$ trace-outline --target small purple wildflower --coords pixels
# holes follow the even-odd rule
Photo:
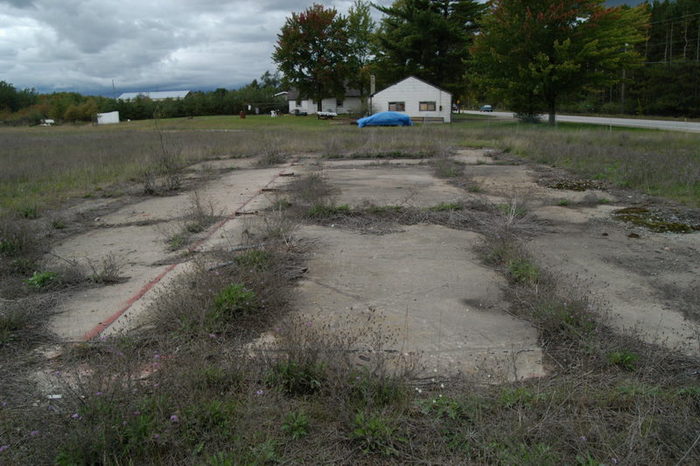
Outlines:
[[[100,396],[104,393],[100,391],[99,391],[95,393],[96,396]]]
[[[256,391],[256,395],[258,395],[259,396],[264,394],[264,391],[261,389],[260,389]]]
[[[10,446],[8,445],[4,445],[0,446],[0,453],[10,448]]]
[[[82,417],[77,413],[75,413],[71,415],[71,418],[75,419],[79,419]]]
[[[174,423],[180,422],[179,421],[179,417],[176,415],[174,414],[170,416],[170,421]]]
[[[30,436],[34,437],[35,436],[39,435],[40,432],[38,430],[34,430],[30,432]]]
[[[312,326],[312,322],[311,321],[307,321],[305,325],[308,327],[311,327]]]
[[[160,359],[161,355],[160,357],[160,354],[155,354],[154,357],[154,359]]]
[[[7,406],[7,402],[3,401],[1,404],[2,407],[6,407]]]
[[[612,465],[613,464],[618,464],[619,462],[620,461],[616,458],[611,458]]]
[[[158,440],[160,437],[160,435],[156,433],[157,434],[153,434],[153,436],[152,436],[154,440]]]
[[[208,338],[215,339],[217,338],[216,334],[211,333],[208,336],[210,337]]]
[[[141,412],[137,410],[133,412],[134,417],[135,416],[139,416],[141,413]]]
[[[587,441],[587,437],[583,436],[580,436],[579,439],[580,441],[585,442]]]

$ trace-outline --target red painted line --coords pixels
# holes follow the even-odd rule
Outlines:
[[[129,299],[123,307],[113,314],[107,319],[105,321],[101,322],[91,330],[83,335],[83,340],[88,341],[96,337],[113,323],[131,307],[134,303],[140,299],[155,285],[179,264],[171,264],[161,273],[142,288],[133,296]]]
[[[143,287],[134,295],[126,301],[125,305],[105,320],[94,327],[83,335],[83,340],[88,341],[98,336],[118,319],[149,291],[167,275],[179,265],[179,262],[168,266],[166,269]],[[252,196],[241,205],[231,214],[216,224],[206,235],[206,236],[189,248],[190,253],[200,246],[229,221],[236,217],[237,214],[262,193],[262,189],[266,188],[272,184],[280,176],[282,172],[280,172]]]

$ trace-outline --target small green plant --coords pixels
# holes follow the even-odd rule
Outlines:
[[[565,207],[570,205],[570,201],[567,199],[562,199],[556,204],[559,206]]]
[[[31,205],[33,206],[26,206],[19,209],[19,213],[21,217],[29,219],[35,219],[39,217],[39,210],[37,206],[35,205]]]
[[[205,464],[208,466],[235,466],[236,462],[234,456],[223,452],[218,452],[214,454],[209,456],[205,460]]]
[[[463,406],[456,400],[440,396],[435,398],[422,401],[419,404],[423,413],[426,414],[431,414],[439,418],[447,418],[451,420],[456,420],[465,416],[465,412]]]
[[[205,227],[205,226],[198,222],[189,222],[185,223],[184,229],[189,233],[195,234],[204,231]]]
[[[242,383],[241,376],[238,372],[229,369],[216,366],[206,366],[196,374],[196,386],[203,389],[213,389],[219,391],[231,390],[236,388]]]
[[[398,453],[394,445],[399,439],[395,439],[395,428],[383,416],[376,414],[367,414],[364,412],[358,412],[355,417],[353,424],[354,428],[350,437],[359,444],[364,453],[379,453],[388,456]]]
[[[170,236],[167,240],[168,250],[175,251],[183,247],[187,242],[187,235],[183,232],[179,232]]]
[[[527,215],[527,209],[523,205],[507,204],[499,204],[497,207],[501,214],[505,216],[512,216],[517,218],[521,218]]]
[[[478,183],[474,182],[470,182],[467,186],[467,191],[471,193],[480,193],[484,191],[483,189]]]
[[[7,311],[0,313],[0,347],[10,343],[17,339],[17,333],[26,327],[28,323],[28,317],[26,312],[15,310],[7,310]]]
[[[271,254],[267,251],[259,249],[255,249],[246,252],[236,257],[235,261],[239,266],[251,269],[262,270],[267,269],[271,263]]]
[[[516,283],[533,284],[538,281],[540,273],[539,268],[529,260],[527,258],[519,257],[508,262],[507,269],[509,275]]]
[[[458,210],[462,210],[462,205],[457,202],[443,202],[429,208],[430,211],[437,212],[444,212]]]
[[[336,206],[322,203],[318,203],[310,207],[307,213],[308,217],[313,218],[325,218],[333,216],[347,215],[351,213],[349,205],[345,204]]]
[[[302,438],[308,435],[310,423],[307,414],[302,410],[301,410],[288,413],[282,426],[282,430],[294,440]]]
[[[502,390],[499,397],[499,403],[506,408],[512,408],[517,406],[524,407],[528,407],[540,400],[541,397],[530,389],[526,387],[519,387],[513,388],[507,387]]]
[[[280,361],[273,366],[266,379],[268,386],[277,387],[287,394],[295,396],[310,395],[319,391],[326,380],[326,368],[324,364],[314,362],[298,363],[294,361]]]
[[[267,440],[251,448],[250,449],[250,453],[242,462],[242,464],[257,465],[263,465],[272,464],[280,462],[280,458],[277,452],[277,442],[273,440]]]
[[[214,300],[214,320],[218,320],[230,316],[249,313],[253,311],[257,308],[257,300],[256,295],[253,291],[249,290],[242,284],[235,283],[226,287],[217,294]]]
[[[61,229],[65,229],[66,227],[65,221],[62,219],[55,219],[51,221],[51,224],[52,228],[60,230]]]
[[[498,464],[505,464],[535,466],[554,466],[562,462],[558,461],[552,447],[543,443],[537,443],[533,445],[529,445],[521,442],[513,446],[500,446],[497,450]]]
[[[398,404],[407,399],[406,387],[397,379],[390,377],[383,377],[374,375],[365,370],[360,373],[352,373],[350,376],[351,396],[361,407],[373,406],[382,407],[394,404]]]
[[[439,158],[434,164],[434,172],[436,177],[443,178],[454,178],[458,177],[462,175],[464,171],[464,166],[456,161],[446,158]]]
[[[45,271],[43,272],[35,272],[26,282],[30,287],[38,289],[44,288],[52,283],[57,280],[59,276],[57,272]]]
[[[617,366],[625,370],[632,371],[636,370],[636,363],[640,357],[636,354],[626,350],[612,352],[607,354],[607,359],[610,364]]]

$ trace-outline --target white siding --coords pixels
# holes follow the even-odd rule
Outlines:
[[[360,113],[362,106],[360,97],[346,97],[342,102],[342,106],[337,106],[337,100],[334,98],[327,98],[322,100],[322,111],[333,112],[340,114],[355,113]],[[302,99],[297,106],[297,101],[291,99],[288,103],[289,107],[289,112],[293,113],[297,110],[311,114],[315,114],[317,111],[317,107],[316,102],[310,99]]]
[[[112,112],[104,113],[97,113],[97,124],[115,124],[120,122],[119,113],[117,110]]]
[[[372,99],[372,113],[388,111],[390,102],[405,102],[405,111],[401,112],[407,114],[411,117],[442,117],[444,122],[449,123],[451,120],[451,94],[413,77],[409,77],[375,94]],[[435,102],[435,111],[420,111],[420,102]]]

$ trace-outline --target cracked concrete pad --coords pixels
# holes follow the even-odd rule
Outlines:
[[[428,165],[431,161],[428,159],[410,159],[406,158],[392,159],[371,159],[330,159],[321,161],[324,169],[350,168],[361,167],[372,168],[370,167],[405,166]]]
[[[392,167],[337,169],[324,171],[324,175],[330,184],[340,189],[340,194],[337,199],[338,204],[349,204],[357,207],[367,200],[377,205],[405,205],[421,207],[433,206],[442,202],[449,202],[461,200],[465,195],[462,190],[432,176],[432,169],[428,167],[411,167]]]
[[[187,194],[169,197],[149,198],[104,217],[102,221],[117,226],[93,229],[65,240],[54,248],[53,253],[64,258],[99,261],[108,254],[113,254],[124,266],[120,274],[126,278],[124,282],[112,285],[80,290],[63,300],[49,326],[60,337],[69,340],[78,340],[114,318],[123,310],[128,310],[116,318],[108,332],[130,328],[132,320],[137,320],[159,289],[164,289],[172,279],[187,269],[189,261],[167,250],[164,243],[167,231],[176,231],[183,225],[176,219],[182,215]],[[276,168],[234,172],[206,184],[200,190],[203,199],[212,199],[229,216],[239,209],[254,210],[266,207],[270,200],[259,190],[265,186],[273,187],[285,182],[276,175],[288,169]],[[194,237],[202,239],[199,250],[239,242],[246,221],[244,216],[229,219]],[[162,219],[160,224],[137,224],[146,219]]]
[[[270,169],[246,170],[235,171],[222,176],[212,183],[208,183],[199,188],[199,196],[205,206],[211,201],[216,214],[230,215],[248,198],[254,194],[280,172],[281,168],[268,168]],[[192,202],[192,193],[183,193],[173,196],[168,196],[148,198],[138,203],[127,206],[101,218],[101,223],[109,225],[116,225],[135,222],[171,220],[182,216],[190,209]]]
[[[152,263],[174,257],[176,255],[165,250],[164,237],[157,226],[131,226],[95,229],[72,238],[54,248],[54,253],[61,257],[76,259],[81,262],[89,260],[99,263],[105,256],[112,254],[123,267],[122,274],[129,279],[122,283],[81,290],[60,304],[57,313],[51,321],[51,330],[63,338],[70,340],[78,340],[92,328],[112,315],[127,298],[133,295],[164,267],[153,267]],[[124,240],[132,237],[131,241]]]
[[[687,319],[681,311],[682,303],[678,296],[668,298],[663,292],[670,282],[685,285],[696,283],[700,270],[700,234],[680,235],[645,232],[640,239],[628,238],[627,232],[613,222],[603,223],[599,222],[585,225],[558,225],[557,231],[544,234],[531,240],[527,246],[538,260],[560,277],[560,281],[581,287],[581,292],[592,295],[602,301],[609,312],[610,324],[615,328],[634,332],[645,341],[679,349],[688,354],[700,354],[700,329],[695,321]],[[659,261],[653,260],[658,255]]]
[[[492,164],[496,161],[489,155],[494,151],[486,149],[460,149],[462,150],[457,150],[451,158],[455,160],[469,165],[480,164]]]
[[[592,207],[580,207],[575,209],[563,206],[544,206],[534,209],[532,213],[538,218],[548,220],[555,222],[566,222],[574,224],[584,224],[592,220],[607,220],[611,218],[611,214],[620,207],[606,205]]]
[[[425,374],[453,375],[458,373],[475,374],[513,380],[543,375],[542,353],[537,343],[537,332],[530,325],[507,314],[502,289],[507,284],[497,273],[481,265],[473,249],[481,236],[472,232],[458,231],[432,225],[408,226],[404,232],[380,236],[370,236],[324,227],[303,227],[300,236],[315,241],[316,245],[308,263],[309,274],[301,284],[297,305],[301,312],[343,322],[348,313],[361,313],[370,308],[385,316],[384,330],[396,334],[395,351],[419,353]]]

